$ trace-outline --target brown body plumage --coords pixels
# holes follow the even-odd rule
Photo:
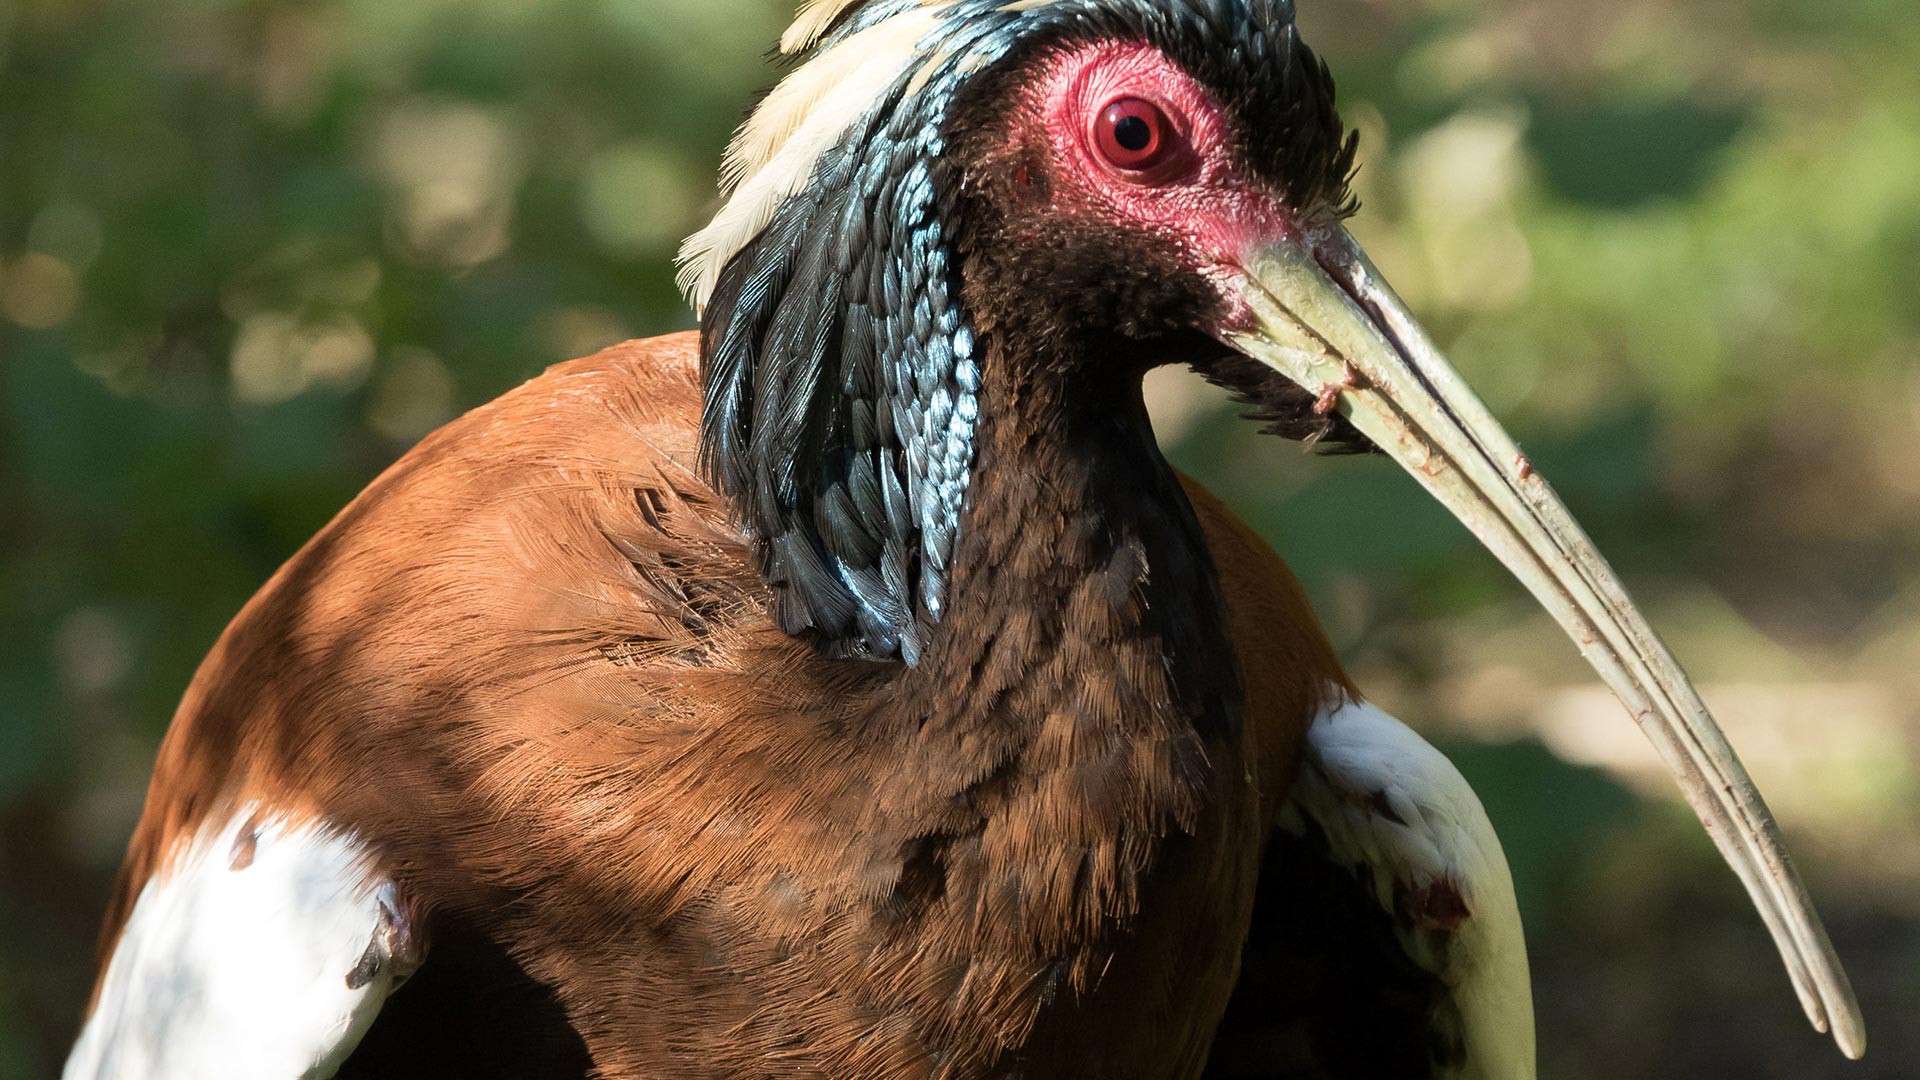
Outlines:
[[[1023,424],[1010,380],[989,447],[955,578],[954,633],[918,667],[828,659],[776,629],[741,539],[692,467],[698,405],[696,339],[686,334],[629,344],[555,370],[424,440],[293,558],[239,616],[202,667],[168,735],[108,933],[169,845],[219,806],[255,798],[377,839],[379,865],[405,884],[419,926],[451,925],[451,940],[498,950],[551,991],[601,1076],[1196,1076],[1231,988],[1252,909],[1257,855],[1312,712],[1341,673],[1290,576],[1267,547],[1191,481],[1076,455],[1070,431]],[[1154,616],[1160,589],[1228,598],[1194,641],[1170,642]],[[382,1038],[435,996],[425,977],[400,995],[345,1075],[380,1075]],[[1220,579],[1162,580],[1196,543]],[[1124,521],[1122,483],[1160,520]],[[1044,460],[1039,471],[994,468],[996,454]],[[494,1017],[531,1026],[531,997]]]

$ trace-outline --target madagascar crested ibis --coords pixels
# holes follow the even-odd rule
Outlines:
[[[1358,695],[1280,558],[1157,450],[1141,395],[1143,372],[1176,361],[1233,390],[1279,435],[1392,456],[1466,524],[1545,604],[1653,741],[1772,932],[1809,1018],[1852,1056],[1864,1048],[1858,1007],[1770,814],[1686,677],[1545,482],[1441,356],[1344,229],[1355,144],[1338,119],[1328,70],[1298,38],[1290,0],[810,0],[779,44],[792,67],[739,129],[723,164],[724,205],[682,252],[700,332],[627,343],[556,369],[426,437],[270,579],[212,648],[173,719],[106,924],[103,970],[67,1078],[332,1077],[1533,1077],[1534,1042],[1527,960],[1504,854],[1476,797],[1442,755]]]

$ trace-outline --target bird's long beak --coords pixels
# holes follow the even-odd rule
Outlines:
[[[1522,581],[1563,627],[1649,737],[1727,862],[1742,881],[1775,940],[1811,1023],[1833,1035],[1844,1054],[1857,1059],[1864,1051],[1864,1026],[1852,989],[1787,852],[1774,818],[1689,679],[1626,594],[1617,577],[1542,477],[1441,354],[1345,229],[1326,224],[1260,248],[1242,259],[1239,285],[1250,311],[1239,327],[1218,332],[1228,345],[1319,394],[1322,408],[1336,408],[1459,518]]]

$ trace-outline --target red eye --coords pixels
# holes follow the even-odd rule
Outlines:
[[[1101,155],[1115,168],[1136,172],[1149,170],[1167,159],[1174,147],[1177,137],[1166,114],[1152,102],[1136,97],[1121,97],[1110,102],[1101,111],[1094,123],[1094,141]]]

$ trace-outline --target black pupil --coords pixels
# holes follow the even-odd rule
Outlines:
[[[1143,117],[1135,115],[1124,115],[1116,121],[1113,134],[1118,145],[1128,151],[1137,152],[1145,150],[1152,141],[1152,127]]]

